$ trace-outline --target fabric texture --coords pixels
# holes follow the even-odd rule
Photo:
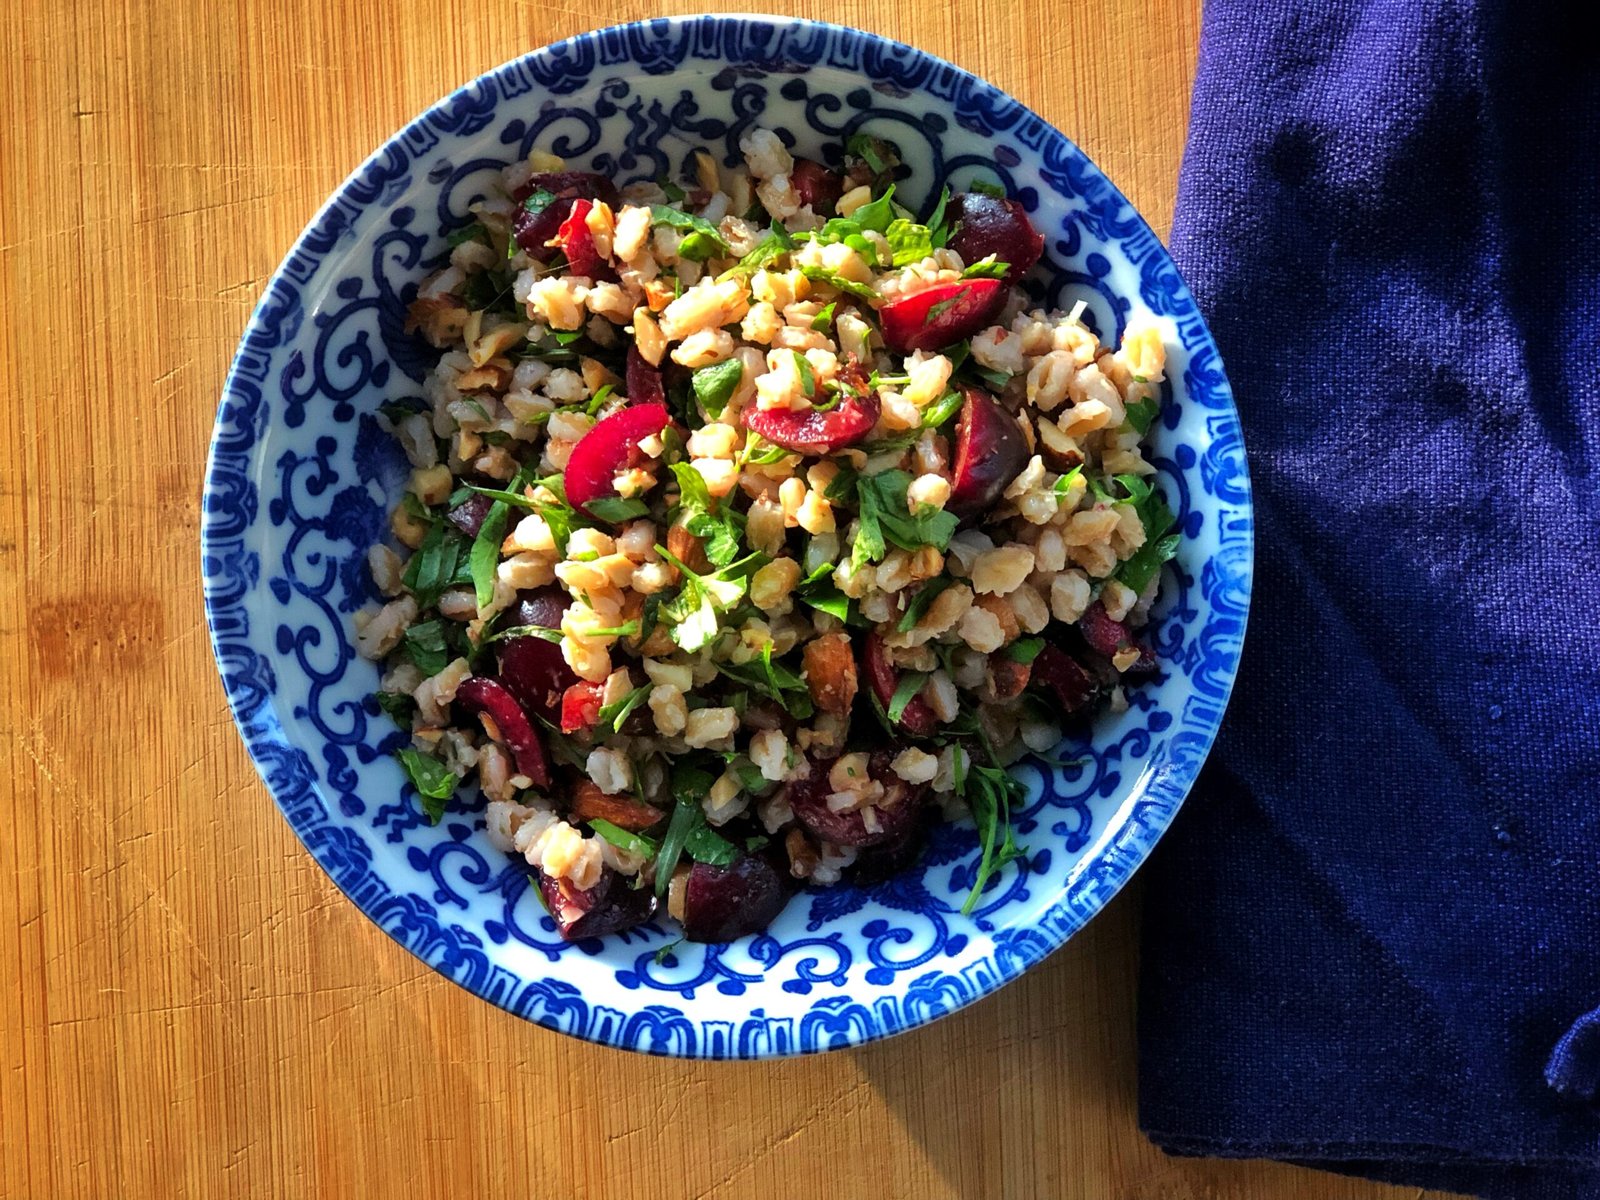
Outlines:
[[[1242,668],[1223,731],[1200,782],[1147,868],[1140,1024],[1140,1121],[1155,1143],[1175,1154],[1279,1158],[1418,1186],[1530,1200],[1600,1196],[1600,442],[1600,55],[1588,30],[1594,10],[1575,4],[1208,0],[1172,248],[1211,323],[1242,413],[1258,525],[1255,584]]]

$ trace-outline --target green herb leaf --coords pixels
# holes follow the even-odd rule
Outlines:
[[[684,849],[695,861],[714,866],[728,866],[738,857],[738,849],[706,824],[703,812],[697,804],[696,811],[701,812],[701,823],[691,828],[685,840]]]
[[[860,510],[860,523],[855,550],[856,561],[879,561],[887,551],[885,539],[904,549],[913,551],[927,545],[945,551],[960,521],[954,514],[923,505],[917,513],[909,512],[906,496],[912,477],[904,471],[892,470],[858,478],[856,487]],[[868,544],[862,548],[864,536]]]
[[[647,861],[654,857],[658,849],[658,844],[653,840],[640,834],[631,832],[601,818],[592,818],[587,823],[596,834],[614,846],[628,854],[639,856]]]
[[[721,363],[697,369],[692,376],[692,387],[699,405],[708,417],[715,418],[722,414],[730,398],[743,379],[743,367],[738,358],[730,358]]]
[[[713,224],[703,218],[663,205],[651,205],[650,209],[652,225],[665,225],[684,232],[688,235],[679,246],[679,256],[696,261],[703,261],[708,258],[731,253],[730,247]]]
[[[1160,569],[1161,565],[1175,557],[1181,542],[1180,536],[1174,533],[1145,542],[1136,552],[1121,564],[1117,578],[1136,593],[1141,593]]]
[[[681,513],[687,514],[684,524],[688,531],[703,540],[703,548],[709,561],[720,568],[728,566],[738,557],[740,528],[736,516],[713,502],[703,478],[691,463],[680,462],[668,464],[679,482],[680,497],[679,508]]]
[[[657,183],[670,202],[675,204],[684,200],[687,195],[686,191],[675,182],[669,179],[664,179]]]
[[[953,391],[946,394],[923,411],[922,429],[936,429],[944,425],[958,414],[962,406],[964,398],[960,392]]]
[[[886,710],[889,721],[898,723],[907,707],[918,695],[929,680],[926,674],[908,672],[902,676]]]
[[[463,542],[462,537],[442,519],[436,519],[417,551],[408,562],[402,577],[402,584],[412,593],[421,609],[433,608],[454,579]]]
[[[1005,199],[1007,194],[1003,186],[996,183],[984,180],[975,180],[971,185],[971,191],[999,199]]]
[[[620,733],[627,718],[638,706],[646,700],[652,685],[646,684],[632,690],[625,696],[619,700],[602,707],[598,715],[597,724],[601,726],[610,725],[614,733]]]
[[[457,775],[440,760],[408,747],[398,751],[396,755],[417,792],[421,806],[430,823],[437,825],[442,818],[449,800],[453,795],[459,781]]]
[[[831,328],[835,317],[837,301],[831,301],[821,309],[812,320],[810,328],[814,331],[827,333]]]
[[[686,840],[698,821],[703,823],[704,817],[697,799],[679,797],[657,854],[654,886],[657,897],[665,897],[678,861],[682,854]],[[709,775],[696,769],[678,767],[673,772],[674,792],[678,792],[679,772],[692,771],[705,779],[699,795],[704,795],[714,781]]]
[[[893,142],[859,131],[846,141],[846,153],[848,157],[860,159],[875,176],[884,176],[892,172],[902,162],[898,148]]]
[[[588,416],[593,417],[597,415],[600,410],[615,392],[614,384],[606,383],[595,391],[584,410]]]
[[[1030,664],[1044,648],[1044,639],[1036,637],[1020,638],[1005,649],[1006,657],[1012,661],[1024,664]]]
[[[470,241],[478,241],[488,244],[490,240],[487,229],[479,221],[475,221],[451,231],[446,237],[447,245],[453,248]]]
[[[912,598],[896,626],[898,632],[908,632],[918,623],[934,600],[954,582],[949,576],[939,575],[924,582]]]
[[[885,233],[897,216],[896,210],[892,200],[895,189],[892,183],[882,194],[855,210],[849,219],[863,230]]]
[[[945,216],[950,194],[950,189],[946,186],[941,189],[940,197],[925,223],[931,232],[934,248],[941,248],[945,246],[953,231],[945,225]]]
[[[448,665],[450,658],[443,622],[438,619],[411,626],[406,632],[402,644],[407,655],[415,666],[426,676],[436,675]]]
[[[991,257],[966,266],[962,274],[963,279],[989,278],[994,279],[1003,279],[1010,268],[1010,263],[995,261]]]
[[[645,501],[639,498],[626,498],[613,496],[597,498],[589,501],[585,504],[585,510],[598,521],[615,525],[631,519],[647,515],[650,510]]]
[[[892,267],[902,267],[916,263],[932,255],[935,248],[931,231],[928,227],[904,218],[895,218],[883,233],[892,253]]]
[[[418,397],[409,397],[396,400],[385,401],[378,406],[378,411],[392,424],[397,426],[411,416],[426,410],[427,406],[425,401]]]
[[[1153,394],[1126,406],[1126,424],[1141,437],[1145,436],[1159,411],[1160,403],[1159,396]]]
[[[1010,818],[1011,805],[1025,796],[1022,786],[1002,768],[973,766],[958,783],[958,790],[964,794],[978,829],[982,853],[973,887],[962,909],[963,915],[970,915],[992,876],[1005,865],[1023,858],[1027,851],[1016,844]]]
[[[532,192],[523,202],[523,208],[530,214],[537,215],[543,211],[558,199],[553,192],[540,188]]]
[[[814,371],[808,359],[800,351],[791,351],[804,395],[808,398],[814,398],[816,394],[816,380]]]
[[[769,642],[764,645],[760,656],[745,664],[717,663],[717,669],[724,675],[746,685],[778,702],[792,716],[799,720],[809,719],[815,713],[808,685],[794,670],[772,660],[772,646]]]
[[[976,378],[993,391],[998,392],[1006,387],[1012,377],[1009,373],[994,369],[974,365],[969,367],[969,374]]]
[[[496,500],[484,518],[470,553],[470,565],[479,610],[486,608],[493,599],[501,547],[504,540],[510,510],[504,502]]]
[[[403,729],[409,729],[416,709],[416,702],[409,693],[379,691],[372,694],[381,710]]]
[[[802,265],[800,269],[803,275],[814,282],[822,283],[871,302],[879,300],[877,294],[869,285],[851,280],[820,266],[810,265]]]

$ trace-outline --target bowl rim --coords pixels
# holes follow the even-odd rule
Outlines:
[[[210,644],[234,723],[273,801],[303,847],[345,897],[374,924],[432,970],[480,998],[534,1024],[612,1048],[679,1057],[760,1059],[798,1056],[863,1045],[928,1024],[994,993],[1059,949],[1118,894],[1164,834],[1192,788],[1215,742],[1239,671],[1253,587],[1255,545],[1253,500],[1242,430],[1239,435],[1236,517],[1229,550],[1242,559],[1237,569],[1243,588],[1226,680],[1212,714],[1198,727],[1191,721],[1184,730],[1203,739],[1190,768],[1143,782],[1129,800],[1159,785],[1171,801],[1157,821],[1126,819],[1099,853],[1118,858],[1117,872],[1097,890],[1088,913],[1080,912],[1067,891],[1051,901],[1043,914],[1056,920],[993,961],[994,974],[973,986],[972,994],[899,1023],[876,1021],[863,1034],[853,1027],[828,1044],[806,1044],[801,1039],[779,1048],[714,1053],[700,1040],[691,1053],[642,1046],[621,1031],[568,1030],[539,1012],[517,1012],[496,991],[446,969],[443,952],[428,952],[403,940],[375,911],[385,897],[360,898],[345,887],[326,850],[313,844],[288,809],[268,751],[299,749],[281,728],[271,699],[261,702],[228,672],[221,601],[211,587],[213,550],[224,536],[221,514],[208,503],[228,458],[242,456],[222,444],[231,402],[238,396],[243,368],[280,284],[301,255],[323,256],[312,244],[355,185],[396,146],[465,99],[485,80],[497,80],[532,60],[560,58],[581,47],[640,29],[732,23],[763,24],[778,34],[791,29],[817,29],[835,37],[891,51],[902,61],[929,64],[962,82],[1001,97],[1042,126],[1082,160],[1168,260],[1177,281],[1176,295],[1194,306],[1199,338],[1190,337],[1189,350],[1208,349],[1235,424],[1239,418],[1221,355],[1185,279],[1140,211],[1070,137],[998,86],[930,52],[868,30],[777,14],[733,12],[656,17],[605,26],[537,47],[474,76],[407,121],[360,162],[317,209],[267,280],[246,324],[224,380],[208,452],[202,493],[200,531],[201,575]]]

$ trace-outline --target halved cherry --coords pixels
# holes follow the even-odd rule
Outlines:
[[[831,216],[844,191],[844,180],[840,175],[814,160],[803,158],[796,158],[790,176],[791,184],[803,205],[809,205],[817,215]]]
[[[1148,674],[1157,670],[1158,662],[1152,649],[1136,641],[1126,623],[1109,618],[1101,602],[1097,601],[1084,612],[1079,622],[1079,629],[1090,648],[1109,658],[1130,649],[1137,649],[1140,653],[1139,659],[1122,673],[1126,674]]]
[[[1032,662],[1031,685],[1050,691],[1063,716],[1079,712],[1089,705],[1099,691],[1097,681],[1085,667],[1064,651],[1053,645],[1046,644]]]
[[[827,802],[834,790],[828,776],[837,759],[812,760],[808,778],[788,784],[787,797],[797,820],[816,836],[839,845],[870,846],[892,842],[906,835],[919,821],[927,788],[926,784],[913,785],[901,779],[892,769],[893,760],[904,746],[887,746],[873,750],[868,757],[867,772],[871,779],[883,786],[883,796],[871,804],[873,816],[870,822],[864,809],[852,811],[835,811]]]
[[[481,529],[482,524],[494,502],[488,497],[478,493],[472,493],[460,504],[449,510],[446,518],[467,536],[475,538]]]
[[[881,410],[881,403],[875,391],[869,386],[867,374],[858,362],[851,358],[841,364],[837,377],[843,388],[834,407],[825,410],[813,408],[803,411],[784,409],[763,410],[754,405],[747,406],[742,413],[743,424],[766,440],[787,449],[809,454],[821,454],[845,448],[865,438],[876,424]]]
[[[560,728],[563,733],[571,733],[589,729],[597,724],[602,706],[602,685],[580,680],[567,688],[562,697],[560,720]]]
[[[617,872],[608,868],[594,887],[586,890],[574,888],[570,882],[548,875],[541,868],[535,872],[541,896],[563,939],[570,941],[606,936],[646,922],[655,914],[658,903],[652,889],[645,887],[636,888]]]
[[[947,245],[969,265],[993,254],[997,261],[1011,264],[1005,278],[1007,282],[1016,282],[1039,260],[1044,248],[1044,238],[1033,226],[1021,204],[1016,200],[977,193],[964,193],[952,197],[946,219],[957,226]]]
[[[864,650],[866,673],[874,694],[884,709],[888,709],[899,683],[899,672],[890,662],[881,636],[875,629],[867,635]],[[917,735],[931,734],[938,725],[937,717],[924,699],[919,695],[911,700],[902,711],[899,722],[908,732]]]
[[[766,856],[742,854],[727,866],[719,867],[697,861],[691,868],[685,888],[683,925],[686,939],[695,942],[723,943],[764,930],[785,906],[790,890],[785,877]]]
[[[646,361],[635,344],[630,343],[625,362],[625,395],[630,405],[653,404],[664,405],[666,396],[661,372]]]
[[[592,201],[582,198],[573,201],[569,214],[560,226],[555,239],[567,257],[570,272],[594,280],[612,281],[616,279],[616,274],[606,259],[599,254],[587,219],[594,206]]]
[[[599,199],[614,205],[618,199],[615,187],[605,176],[586,172],[565,171],[533,174],[513,195],[518,205],[512,228],[513,236],[518,246],[536,259],[544,260],[550,257],[548,244],[557,234],[578,198]],[[527,201],[538,192],[549,193],[554,199],[532,211],[527,208]]]
[[[968,518],[989,510],[1028,461],[1027,443],[1017,420],[993,397],[977,388],[966,387],[957,427],[956,461],[951,493],[945,509],[963,518]]]
[[[904,354],[915,350],[934,351],[973,335],[990,325],[1006,302],[1006,285],[999,279],[975,278],[937,285],[884,305],[878,312],[888,350]]]
[[[559,716],[562,694],[577,678],[565,661],[558,645],[538,636],[527,635],[505,639],[496,643],[498,666],[497,676],[527,712],[533,713],[550,722]],[[520,593],[518,601],[500,620],[500,628],[532,626],[551,629],[559,628],[570,601],[569,595],[559,586],[552,585]]]
[[[567,498],[572,506],[582,509],[593,500],[616,495],[614,477],[639,456],[638,444],[645,438],[660,433],[671,418],[664,403],[631,404],[599,422],[574,446],[564,474]]]
[[[550,784],[549,763],[538,732],[511,692],[498,681],[482,677],[471,677],[461,683],[456,691],[456,701],[467,710],[485,715],[492,721],[503,742],[512,752],[519,773],[526,776],[536,788],[547,788]]]

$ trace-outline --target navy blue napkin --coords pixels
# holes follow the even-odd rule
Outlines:
[[[1589,5],[1208,0],[1173,250],[1209,318],[1238,398],[1254,480],[1258,547],[1250,629],[1225,728],[1202,779],[1147,870],[1140,1022],[1140,1122],[1158,1145],[1177,1154],[1280,1158],[1425,1187],[1520,1198],[1600,1196],[1600,447],[1600,70]]]

